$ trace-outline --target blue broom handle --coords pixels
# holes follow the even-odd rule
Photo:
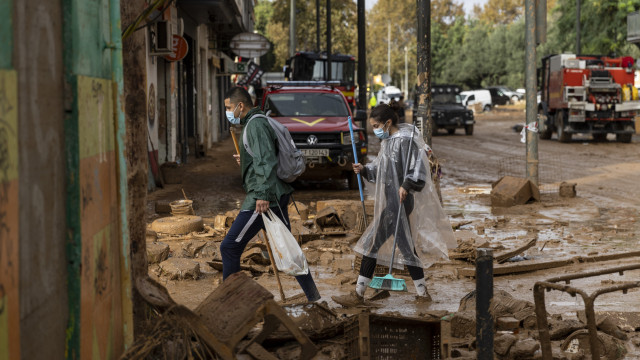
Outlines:
[[[351,116],[349,116],[348,119],[348,125],[349,127],[351,140],[355,163],[357,164],[359,163],[358,161],[356,145],[355,141],[353,128]],[[360,173],[358,173],[357,176],[361,202],[364,202],[363,191],[362,186],[362,182]]]
[[[399,197],[399,206],[394,236],[394,242],[392,252],[391,262],[389,266],[389,275],[393,274],[392,273],[392,269],[394,261],[397,242],[397,236],[399,228],[399,224],[401,216],[402,204]],[[406,164],[405,163],[403,182],[405,177],[406,178],[411,160],[412,147],[413,143],[413,138],[415,130],[415,126],[412,130],[412,134],[411,139],[407,153]]]

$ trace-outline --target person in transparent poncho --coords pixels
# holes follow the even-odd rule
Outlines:
[[[376,263],[389,266],[398,211],[402,202],[397,248],[393,266],[397,268],[407,267],[414,284],[419,302],[432,301],[426,286],[424,270],[440,259],[448,259],[448,249],[457,246],[450,223],[441,206],[436,189],[431,179],[428,156],[430,149],[424,142],[421,135],[413,125],[399,124],[397,115],[393,108],[388,105],[382,104],[372,109],[369,120],[375,134],[381,141],[381,147],[376,159],[367,165],[353,164],[354,172],[359,173],[367,180],[375,185],[374,219],[353,249],[362,256],[360,272],[356,285],[356,290],[345,296],[334,296],[333,300],[342,306],[356,306],[364,303],[364,293],[374,274]],[[403,171],[408,160],[409,166],[406,177]],[[410,158],[407,160],[408,146],[412,146]]]

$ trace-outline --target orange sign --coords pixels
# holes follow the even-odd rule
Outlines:
[[[188,44],[186,40],[181,36],[177,35],[173,35],[172,44],[172,52],[170,55],[166,55],[165,58],[169,61],[178,61],[183,59],[186,55],[188,51]]]

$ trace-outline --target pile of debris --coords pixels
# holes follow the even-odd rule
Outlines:
[[[147,227],[147,253],[151,273],[171,280],[200,279],[208,275],[218,275],[222,270],[222,260],[219,250],[220,244],[239,212],[237,210],[207,218],[195,215],[192,209],[180,209],[179,213],[175,213],[176,207],[165,201],[158,201],[155,207],[157,213],[164,216],[157,219]],[[327,200],[306,204],[299,202],[291,203],[288,209],[292,233],[305,252],[310,265],[327,265],[331,263],[338,269],[349,270],[353,268],[353,259],[340,257],[339,254],[351,254],[351,246],[364,231],[361,202],[345,200]],[[260,233],[249,242],[241,258],[241,269],[253,277],[272,272],[265,241]],[[366,201],[367,216],[371,219],[373,212],[373,201]],[[337,282],[351,281],[339,278]]]

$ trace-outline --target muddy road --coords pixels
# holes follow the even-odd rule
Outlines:
[[[605,142],[595,142],[588,136],[575,136],[571,143],[559,143],[554,139],[539,141],[542,202],[503,209],[491,208],[490,203],[491,184],[505,174],[524,177],[525,145],[520,142],[520,135],[512,127],[525,121],[524,111],[521,106],[478,114],[474,135],[466,137],[461,129],[454,135],[441,135],[433,137],[433,147],[443,167],[442,189],[445,209],[453,224],[460,225],[455,232],[458,243],[473,246],[487,243],[496,253],[512,250],[535,238],[537,243],[524,253],[524,260],[538,262],[574,260],[563,267],[494,277],[495,290],[503,290],[522,300],[533,301],[533,286],[535,282],[556,276],[592,270],[595,265],[575,260],[580,257],[594,257],[640,250],[640,138],[636,135],[631,144],[617,144],[612,136]],[[149,223],[161,216],[154,211],[156,201],[182,199],[182,188],[195,203],[195,212],[204,218],[204,223],[213,226],[216,216],[239,208],[244,196],[238,167],[232,159],[233,146],[229,138],[217,146],[203,158],[193,160],[183,168],[183,184],[169,185],[148,195],[147,218]],[[438,263],[426,271],[428,288],[435,302],[428,304],[414,303],[415,290],[407,276],[409,293],[395,294],[379,303],[373,311],[380,313],[392,312],[412,316],[431,310],[457,311],[462,297],[475,288],[475,279],[460,275],[461,269],[473,268],[473,264],[462,260],[451,260]],[[344,294],[353,289],[357,271],[354,255],[345,244],[357,240],[357,236],[346,239],[327,237],[302,245],[324,301],[338,312],[355,313],[362,309],[343,309],[331,300],[332,295]],[[221,282],[221,273],[206,265],[213,255],[209,253],[193,260],[199,262],[202,274],[198,280],[171,280],[157,271],[159,264],[150,264],[150,274],[168,288],[172,298],[193,309]],[[358,191],[348,191],[346,181],[328,180],[324,182],[302,182],[296,185],[295,200],[304,203],[312,210],[319,200],[359,200]],[[625,295],[618,293],[601,296],[596,303],[596,311],[625,311],[640,312],[640,292],[636,288]],[[585,308],[581,300],[558,292],[547,294],[547,309],[549,313],[575,317],[576,311]],[[640,279],[640,271],[629,271],[622,276],[611,275],[575,282],[576,286],[591,292],[602,286]],[[560,198],[556,189],[562,180],[578,183],[576,198]],[[262,285],[278,295],[275,277],[269,273],[253,277]],[[292,277],[281,276],[287,297],[302,293]],[[637,257],[600,262],[595,266],[602,268],[639,263]],[[379,142],[371,134],[370,154],[377,152]],[[339,250],[329,256],[316,250],[328,246]],[[224,234],[218,234],[211,238],[213,252]],[[180,244],[171,244],[171,256],[179,256]],[[173,240],[166,238],[158,240],[169,243]]]

